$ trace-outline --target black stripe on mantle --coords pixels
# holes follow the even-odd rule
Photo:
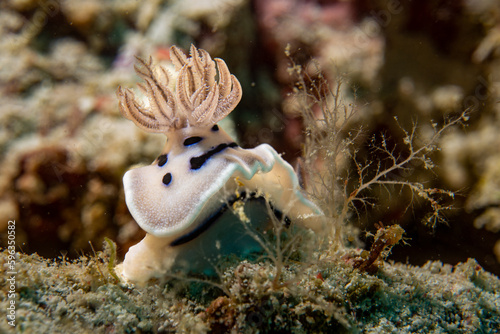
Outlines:
[[[228,144],[226,143],[219,144],[219,145],[203,154],[197,157],[194,157],[190,159],[190,165],[191,170],[195,170],[199,169],[213,156],[221,152],[227,148],[234,148],[239,146],[234,142]]]
[[[215,213],[204,221],[193,230],[179,237],[170,243],[170,247],[179,246],[189,242],[200,236],[203,232],[207,231],[210,227],[214,225],[219,218],[236,202],[240,200],[261,200],[266,201],[262,196],[258,197],[255,193],[251,193],[247,198],[246,192],[242,192],[239,196],[233,196],[228,202],[223,204]],[[270,206],[276,218],[284,223],[287,228],[291,225],[291,220],[287,216],[283,217],[283,213],[279,210],[275,209],[271,204]]]

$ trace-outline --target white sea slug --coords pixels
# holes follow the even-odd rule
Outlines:
[[[126,203],[138,225],[148,233],[141,242],[130,248],[118,272],[129,282],[144,283],[153,278],[159,278],[171,272],[182,259],[187,267],[197,266],[190,256],[207,245],[218,252],[228,244],[244,247],[252,247],[238,240],[244,240],[245,229],[238,229],[239,220],[234,211],[232,204],[245,197],[244,215],[261,222],[263,214],[267,214],[264,198],[269,202],[275,213],[307,228],[318,230],[322,227],[322,214],[318,207],[303,196],[294,171],[270,145],[263,144],[253,149],[243,149],[223,130],[216,124],[232,111],[241,99],[241,87],[235,76],[230,74],[225,62],[217,58],[213,60],[206,51],[191,46],[189,58],[178,48],[173,46],[170,51],[171,60],[175,66],[176,76],[161,66],[153,68],[151,59],[147,62],[140,59],[134,69],[145,82],[137,85],[150,102],[147,107],[137,101],[132,90],[119,88],[117,93],[121,113],[145,131],[166,134],[167,140],[166,145],[156,160],[150,165],[129,170],[123,177]]]

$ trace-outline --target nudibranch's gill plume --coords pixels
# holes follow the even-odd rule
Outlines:
[[[240,84],[236,77],[230,73],[224,61],[217,58],[213,60],[205,50],[191,46],[189,58],[178,47],[172,46],[170,52],[172,62],[178,74],[177,78],[163,66],[153,67],[151,58],[147,61],[137,57],[138,64],[134,67],[138,75],[145,81],[137,85],[149,100],[149,108],[145,108],[135,97],[133,92],[129,89],[118,88],[117,93],[121,113],[145,131],[163,133],[187,127],[202,127],[211,126],[227,116],[240,101],[242,93]],[[169,87],[171,81],[175,81],[173,92]]]
[[[146,131],[164,133],[168,138],[166,145],[152,164],[127,171],[123,177],[125,197],[128,208],[138,225],[148,233],[141,242],[130,248],[121,267],[121,274],[127,280],[135,282],[145,282],[154,277],[161,277],[175,269],[181,262],[186,262],[189,271],[198,263],[203,268],[207,258],[224,254],[244,254],[259,248],[259,244],[246,233],[239,220],[247,216],[253,229],[269,229],[270,214],[289,219],[302,227],[321,230],[323,223],[321,210],[303,195],[292,167],[269,145],[262,144],[252,149],[243,149],[216,123],[232,111],[241,98],[241,86],[221,59],[212,60],[206,51],[191,46],[190,57],[186,57],[175,45],[169,52],[177,73],[176,77],[163,67],[153,68],[151,59],[147,62],[139,59],[135,70],[144,81],[139,87],[149,100],[149,106],[144,106],[136,100],[131,90],[119,88],[117,93],[122,114]],[[243,193],[256,195],[244,198]],[[245,211],[235,211],[238,206]],[[268,204],[274,210],[268,210]]]

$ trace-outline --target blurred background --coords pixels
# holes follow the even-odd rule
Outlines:
[[[144,133],[119,114],[115,92],[119,85],[132,88],[138,79],[133,70],[134,56],[153,57],[156,63],[168,61],[170,46],[175,44],[187,51],[191,43],[224,60],[243,85],[243,100],[229,117],[242,147],[253,147],[261,143],[271,143],[293,166],[301,155],[304,138],[301,117],[291,103],[294,81],[289,72],[290,60],[284,53],[288,45],[293,61],[305,67],[314,62],[333,86],[342,76],[343,98],[357,109],[352,128],[364,128],[358,149],[372,160],[377,161],[367,148],[372,139],[384,134],[396,152],[404,156],[403,133],[394,121],[394,116],[408,131],[417,120],[420,134],[468,108],[470,117],[465,127],[455,126],[442,137],[433,158],[437,168],[431,171],[416,165],[404,178],[456,192],[453,210],[446,212],[447,223],[432,228],[420,222],[430,211],[428,204],[416,202],[407,210],[412,195],[402,192],[390,196],[385,192],[375,192],[376,206],[349,221],[361,231],[375,232],[375,223],[399,224],[405,229],[408,245],[395,246],[390,259],[420,265],[429,260],[438,260],[454,264],[473,256],[487,270],[500,275],[500,45],[500,2],[492,0],[351,1],[265,0],[154,0],[150,1],[118,0],[2,0],[0,4],[0,220],[1,246],[6,245],[7,221],[16,220],[16,243],[22,251],[52,257],[63,255],[74,257],[101,248],[104,236],[116,240],[121,256],[144,235],[129,214],[125,204],[121,180],[125,171],[136,163],[152,163],[164,145],[165,136]],[[371,240],[361,233],[360,237],[368,248]]]

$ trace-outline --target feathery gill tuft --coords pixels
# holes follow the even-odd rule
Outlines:
[[[134,93],[130,89],[118,87],[117,94],[120,112],[142,129],[149,132],[164,133],[174,130],[192,126],[197,127],[211,126],[225,117],[234,109],[241,99],[242,91],[239,81],[229,71],[224,61],[218,58],[212,60],[207,51],[191,46],[189,58],[178,47],[172,46],[170,50],[170,57],[178,75],[176,79],[164,66],[158,66],[156,71],[152,64],[152,57],[147,61],[137,57],[137,63],[134,67],[137,74],[145,81],[137,86],[149,100],[149,108],[144,107],[135,97]],[[171,80],[175,80],[175,88],[173,92],[169,87]],[[218,80],[214,79],[218,73]]]

